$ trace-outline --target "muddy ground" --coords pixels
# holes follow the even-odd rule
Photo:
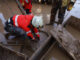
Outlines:
[[[17,3],[16,5],[15,0],[0,0],[0,13],[2,13],[6,20],[12,16],[16,14],[21,14],[21,12],[18,8]],[[3,32],[3,27],[0,27],[0,32]],[[3,26],[1,22],[0,20],[0,26]]]
[[[73,23],[73,25],[67,25],[67,27],[66,28],[68,32],[70,33],[73,37],[76,38],[77,40],[80,40],[80,31],[78,29],[74,27],[76,23],[76,27],[79,25],[79,22],[78,21],[76,21],[75,20],[73,21],[73,19],[71,20],[72,22],[71,23]],[[49,23],[49,21],[50,19],[49,18],[50,18],[50,14],[49,14],[51,10],[51,6],[49,4],[48,7],[49,7],[48,11],[47,11],[46,6],[44,5],[45,6],[45,9],[43,9],[43,5],[40,6],[38,8],[40,8],[41,9],[41,13],[38,13],[42,15],[44,19],[44,22],[46,24]],[[48,59],[49,60],[51,58],[51,56],[54,56],[54,54],[58,54],[52,50],[52,51],[50,51],[51,52],[49,55],[46,56],[45,60]],[[48,32],[53,29],[53,26],[50,26],[50,25],[49,26],[46,26],[45,24],[44,29],[47,30]],[[59,52],[59,51],[55,48],[55,51],[58,51]],[[38,6],[35,3],[36,7]],[[79,45],[75,47],[79,47]],[[36,15],[37,13],[35,12]],[[36,10],[35,8],[34,10]],[[52,52],[54,52],[53,54]],[[59,55],[60,53],[58,53]],[[75,43],[72,43],[75,44]],[[44,11],[46,11],[44,12]],[[48,12],[46,13],[46,12]],[[47,14],[45,15],[45,14]],[[75,23],[74,22],[75,21]],[[77,24],[78,23],[78,25]],[[73,49],[74,50],[74,48]],[[33,5],[34,6],[34,5]],[[42,9],[41,8],[42,8]],[[47,15],[47,16],[46,15]],[[68,41],[69,42],[69,41]],[[60,51],[61,52],[61,51]],[[51,53],[52,53],[52,54]],[[63,53],[64,54],[64,53]],[[57,57],[57,56],[56,56]],[[49,59],[48,58],[49,58]],[[60,59],[60,58],[59,58]],[[58,60],[58,59],[57,59]],[[61,59],[62,60],[62,59]],[[63,60],[64,60],[64,59]]]
[[[48,51],[43,58],[43,60],[71,60],[73,59],[69,56],[67,54],[58,44],[59,43],[56,43],[52,45]]]
[[[68,25],[66,28],[77,40],[80,40],[80,31]]]
[[[15,0],[0,0],[0,14],[1,12],[6,20],[10,17],[16,14],[21,14],[21,12],[18,8],[17,3],[16,5]],[[0,32],[4,34],[4,28],[0,20]],[[1,36],[0,35],[0,37],[1,37]],[[2,39],[3,39],[3,38],[2,37]]]
[[[15,0],[0,0],[0,7],[1,7],[0,12],[2,13],[6,20],[10,17],[13,16],[13,15],[18,14],[19,15],[19,14],[22,14],[17,5]],[[23,52],[24,54],[28,54],[28,56],[31,56],[40,46],[43,45],[44,42],[46,41],[46,39],[48,38],[48,35],[45,34],[46,33],[40,32],[40,41],[37,42],[31,41],[30,40],[26,41],[26,44],[27,44],[26,48],[23,49]],[[3,38],[5,38],[4,40],[6,39],[9,43],[8,44],[10,44],[13,43],[14,44],[15,43],[15,44],[22,44],[22,41],[24,45],[24,40],[18,37],[18,38],[14,38],[13,40],[12,38],[8,38],[7,40],[5,37],[3,37],[3,35],[2,34],[4,34],[5,35],[5,33],[4,33],[4,28],[2,24],[2,22],[0,22],[0,25],[1,27],[0,27],[0,32],[2,33],[0,35],[1,35],[0,38],[2,40]],[[6,46],[17,51],[20,51],[21,48],[21,46]],[[21,43],[19,43],[20,41],[21,40]],[[17,40],[19,40],[17,41]],[[15,42],[13,43],[13,42]],[[2,36],[2,37],[1,36]]]
[[[0,0],[0,13],[3,13],[4,17],[7,19],[12,16],[16,14],[22,14],[20,10],[19,10],[17,5],[15,1],[16,0]],[[50,17],[51,5],[40,4],[36,4],[32,3],[34,4],[31,6],[33,6],[32,11],[33,14],[43,16],[44,22],[45,24],[49,23]],[[32,50],[29,46],[28,45],[29,49],[26,50],[28,52],[25,53],[25,49],[23,53],[27,54],[30,56],[31,56],[34,51],[33,50],[36,50],[39,46],[40,48],[40,46],[45,39],[46,41],[46,39],[48,36],[43,33],[41,33],[40,43],[39,41],[37,46],[36,43],[30,42],[29,40],[29,42],[33,48]],[[67,30],[76,38],[80,40],[80,32],[71,27],[67,27]],[[66,53],[61,53],[63,51],[59,51],[58,47],[57,49],[55,46],[56,50],[55,48],[55,51],[51,51],[52,52],[56,53],[53,55],[53,54],[54,53],[50,54],[54,56],[54,55],[57,56],[55,54],[58,54],[60,56],[62,54],[63,55]],[[20,51],[20,47],[22,46],[14,46],[16,47],[8,46],[11,48],[17,50],[15,51]],[[45,26],[44,28],[49,32],[52,28],[53,30],[53,26]],[[4,32],[3,26],[0,20],[0,32],[4,33],[2,32]],[[66,55],[64,59],[66,59],[71,60],[69,59],[68,58],[68,57]],[[58,51],[59,53],[55,52],[56,51]],[[33,47],[38,46],[35,48]],[[61,56],[60,58],[62,58]],[[30,52],[30,50],[31,50],[31,51]]]

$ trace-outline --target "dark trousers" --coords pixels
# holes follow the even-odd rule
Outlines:
[[[14,26],[13,25],[11,22],[6,21],[4,29],[12,35],[19,36],[26,38],[26,34],[24,30],[18,27]]]
[[[51,15],[50,20],[50,24],[54,24],[55,22],[55,17],[58,10],[59,10],[58,17],[59,19],[57,23],[60,24],[62,24],[65,12],[66,8],[66,5],[65,7],[61,7],[62,3],[62,0],[54,0],[52,4]]]
[[[42,4],[46,2],[47,4],[48,2],[48,0],[41,0],[41,2]]]

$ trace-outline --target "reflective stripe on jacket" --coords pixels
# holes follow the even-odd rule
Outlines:
[[[35,35],[38,31],[37,28],[34,27],[34,29],[33,26],[30,25],[33,25],[31,23],[33,16],[34,15],[16,15],[14,16],[13,16],[12,20],[13,18],[13,22],[14,26],[20,27],[21,28],[25,31],[26,31],[27,36],[32,37],[30,38],[35,39],[33,36],[32,32],[31,31],[32,28],[34,30]],[[30,27],[29,27],[27,26],[31,26],[31,29]],[[38,35],[37,33],[38,37],[40,36]]]

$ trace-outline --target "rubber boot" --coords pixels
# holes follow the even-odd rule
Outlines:
[[[55,24],[54,22],[53,27],[56,28],[58,24],[56,22]]]

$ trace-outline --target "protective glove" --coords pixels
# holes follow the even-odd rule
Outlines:
[[[37,40],[40,40],[40,37],[36,37]]]
[[[31,41],[38,42],[40,40],[36,39],[31,39]]]
[[[67,10],[69,11],[72,10],[73,7],[76,0],[71,0],[71,1],[68,6]]]
[[[70,1],[75,3],[76,0],[72,0]]]
[[[35,42],[40,41],[38,39],[34,38],[32,40],[32,38],[28,36],[28,39]]]
[[[35,38],[31,39],[32,41],[37,42],[41,39],[40,38],[36,36]]]

